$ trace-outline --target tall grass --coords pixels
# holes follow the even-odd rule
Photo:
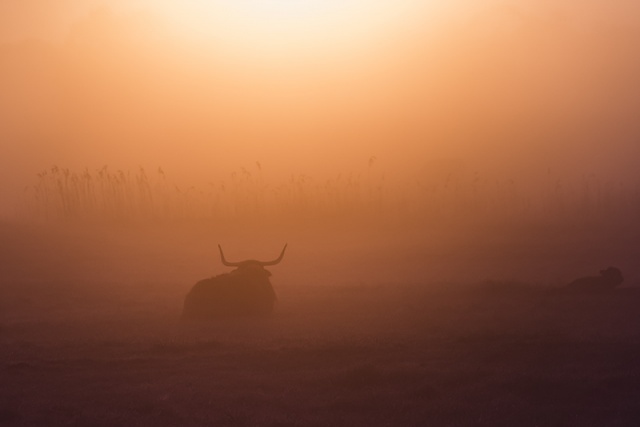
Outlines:
[[[514,178],[496,179],[480,173],[452,173],[437,177],[416,177],[410,182],[388,184],[385,175],[374,168],[375,158],[371,157],[367,171],[341,174],[325,179],[304,175],[292,175],[281,181],[268,181],[263,178],[262,166],[258,161],[252,168],[241,168],[225,179],[198,186],[179,187],[172,182],[161,168],[151,175],[142,166],[135,172],[118,170],[112,171],[106,166],[97,170],[74,171],[56,166],[37,174],[36,182],[27,190],[25,204],[29,216],[46,222],[59,222],[206,221],[226,221],[264,219],[299,220],[342,218],[429,222],[434,223],[466,221],[518,222],[535,221],[597,221],[615,218],[636,218],[640,210],[640,191],[637,185],[604,181],[591,174],[575,182],[549,177],[546,184],[527,189]]]

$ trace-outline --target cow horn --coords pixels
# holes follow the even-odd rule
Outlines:
[[[285,244],[283,249],[281,253],[278,258],[272,261],[265,262],[261,262],[259,263],[263,266],[270,266],[278,264],[282,260],[286,249],[288,244]]]
[[[221,247],[219,243],[218,245],[219,249],[222,263],[226,266],[235,267],[239,266],[242,263],[238,262],[229,262],[225,259],[222,248]]]

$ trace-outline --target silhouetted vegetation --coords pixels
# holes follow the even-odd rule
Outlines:
[[[550,177],[543,187],[527,188],[514,180],[490,178],[479,172],[470,174],[454,173],[424,177],[416,176],[415,182],[388,184],[385,175],[374,169],[372,159],[365,173],[340,174],[331,179],[321,180],[305,175],[293,175],[282,181],[268,181],[263,178],[261,165],[258,161],[253,169],[242,168],[227,179],[201,186],[180,187],[172,183],[161,168],[149,176],[143,167],[136,172],[110,171],[107,166],[97,171],[84,170],[79,172],[56,166],[37,175],[37,182],[26,190],[25,205],[30,216],[45,221],[111,222],[150,221],[245,221],[255,219],[292,219],[378,218],[438,223],[475,221],[497,223],[565,222],[593,223],[601,221],[628,220],[640,216],[640,186],[602,181],[594,176],[583,177],[579,182],[564,181]]]

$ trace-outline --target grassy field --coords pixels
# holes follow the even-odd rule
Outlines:
[[[367,232],[349,234],[340,229],[282,233],[273,229],[259,238],[272,243],[252,249],[267,257],[283,243],[273,237],[286,233],[290,247],[283,263],[271,269],[279,300],[274,317],[264,320],[228,320],[217,322],[184,322],[179,320],[183,297],[196,280],[224,271],[215,257],[215,244],[241,235],[241,242],[224,249],[239,258],[253,233],[209,228],[104,231],[69,229],[46,230],[38,227],[2,224],[0,243],[0,425],[93,425],[348,426],[359,425],[384,426],[636,426],[640,421],[640,315],[640,293],[631,287],[608,295],[561,295],[554,289],[577,273],[592,274],[605,266],[597,263],[617,259],[630,284],[634,284],[635,234],[604,233],[565,235],[551,231],[541,239],[540,232],[484,236],[478,231],[475,239],[447,238],[425,231],[403,239]]]

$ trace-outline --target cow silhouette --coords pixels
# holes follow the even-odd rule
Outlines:
[[[285,245],[279,257],[271,261],[248,260],[237,262],[229,262],[225,258],[222,248],[218,245],[223,265],[237,268],[233,271],[197,282],[186,296],[182,315],[183,319],[197,319],[201,320],[231,317],[253,317],[266,316],[272,313],[277,298],[269,278],[271,274],[265,267],[279,264],[284,256],[287,245]]]
[[[620,270],[615,267],[608,267],[607,269],[601,270],[599,276],[592,276],[579,278],[566,285],[564,289],[567,291],[579,293],[595,293],[608,292],[613,290],[621,284],[624,280]]]

